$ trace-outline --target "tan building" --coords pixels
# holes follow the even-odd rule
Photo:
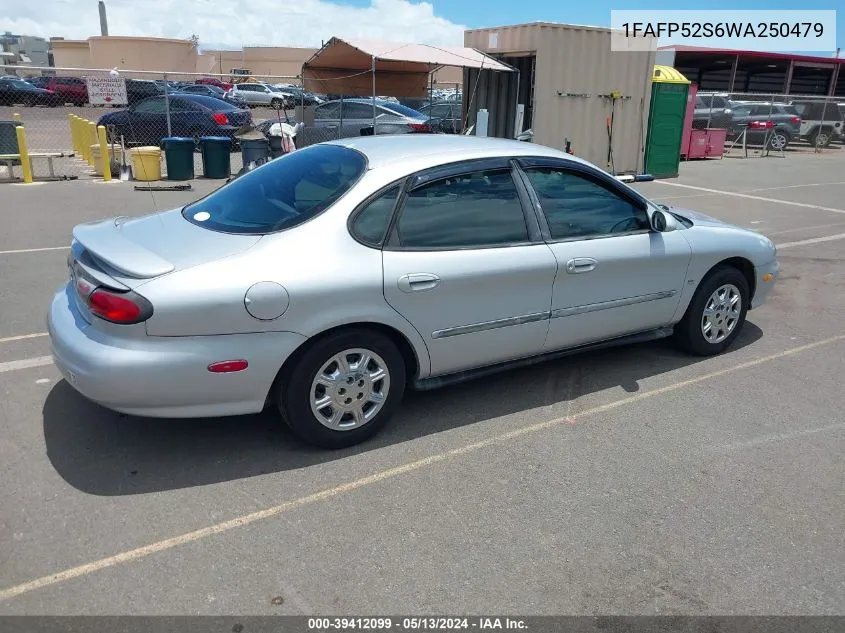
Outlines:
[[[229,75],[234,71],[248,71],[256,79],[266,78],[274,83],[288,81],[294,84],[302,69],[302,65],[319,50],[314,48],[282,47],[245,47],[239,50],[197,50],[196,43],[190,40],[140,37],[110,36],[96,36],[83,40],[55,39],[51,41],[55,67],[60,68],[90,68],[168,72],[170,78],[179,79],[179,73],[193,73]],[[462,68],[444,67],[434,73],[434,83],[461,85],[463,80]],[[137,75],[141,77],[153,78],[152,75]]]
[[[202,69],[197,72],[211,72],[219,74],[227,74],[236,69],[248,70],[255,77],[268,76],[280,78],[288,77],[293,78],[300,75],[303,63],[316,53],[318,49],[308,48],[278,47],[245,47],[241,50],[212,50],[204,51],[200,56],[200,65]]]
[[[195,42],[190,40],[117,36],[95,36],[83,41],[73,40],[52,40],[54,66],[61,68],[90,68],[183,72],[196,73],[198,53]]]

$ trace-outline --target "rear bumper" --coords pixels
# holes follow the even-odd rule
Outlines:
[[[766,265],[755,267],[756,287],[751,304],[751,309],[756,308],[763,304],[774,286],[780,271],[779,263],[776,260]]]
[[[110,409],[129,414],[153,417],[197,417],[233,415],[259,412],[263,407],[276,374],[289,355],[307,339],[299,334],[284,332],[192,337],[122,337],[101,331],[85,321],[79,313],[66,285],[54,296],[47,319],[53,357],[58,368],[69,384],[86,397]],[[214,361],[246,359],[250,365],[245,371],[214,375],[206,368]]]

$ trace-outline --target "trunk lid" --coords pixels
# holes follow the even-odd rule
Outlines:
[[[261,235],[236,235],[214,232],[193,224],[182,217],[181,208],[138,218],[122,217],[79,225],[72,230],[76,245],[71,254],[72,261],[78,261],[95,270],[104,282],[109,277],[119,284],[113,287],[135,288],[156,277],[234,255],[251,247],[261,239]]]

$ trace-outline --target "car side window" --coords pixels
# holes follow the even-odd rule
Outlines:
[[[164,99],[155,98],[140,102],[135,106],[134,111],[137,113],[152,114],[166,114],[166,108]]]
[[[369,202],[356,216],[351,227],[353,235],[362,242],[375,246],[380,245],[385,236],[393,209],[401,188],[397,184]]]
[[[338,119],[340,114],[340,108],[339,103],[328,103],[315,108],[315,119]]]
[[[532,168],[525,171],[539,199],[540,205],[548,223],[552,239],[573,239],[606,236],[648,230],[649,226],[647,213],[602,184],[575,173],[558,168]]]
[[[507,245],[527,242],[529,238],[523,209],[510,170],[487,170],[446,178],[427,184],[408,193],[397,223],[399,246],[410,248],[437,248],[441,249]]]
[[[373,115],[373,107],[371,104],[355,103],[344,102],[342,109],[344,119],[372,119]]]
[[[172,111],[185,112],[201,112],[203,109],[195,103],[186,100],[178,99],[170,99],[170,106]]]
[[[743,105],[734,106],[733,111],[734,115],[740,117],[749,116],[751,112],[751,107]]]

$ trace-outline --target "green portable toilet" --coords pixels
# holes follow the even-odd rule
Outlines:
[[[648,121],[645,155],[645,171],[656,178],[677,176],[679,172],[680,154],[690,81],[675,69],[667,66],[655,65],[653,72],[651,103]]]

